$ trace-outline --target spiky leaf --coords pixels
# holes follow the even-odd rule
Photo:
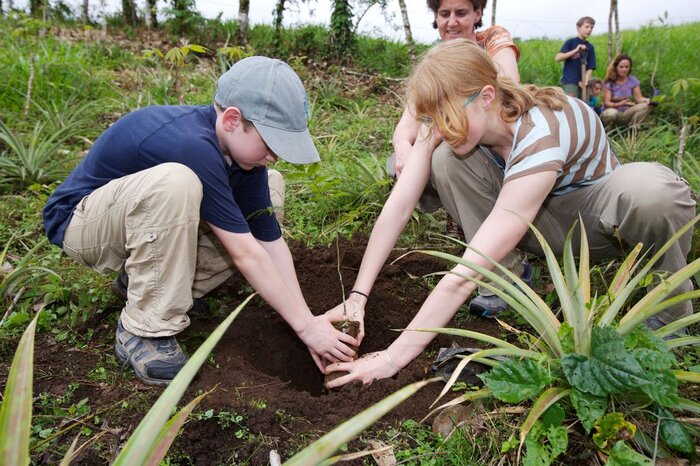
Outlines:
[[[551,383],[551,378],[547,370],[531,359],[517,360],[510,359],[495,367],[486,374],[480,374],[479,376],[493,393],[495,397],[503,401],[511,403],[516,403],[533,398]]]

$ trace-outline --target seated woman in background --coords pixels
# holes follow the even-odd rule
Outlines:
[[[625,54],[619,54],[608,67],[604,83],[603,111],[600,117],[606,126],[615,125],[637,127],[652,112],[652,106],[649,98],[644,97],[641,92],[639,80],[630,74],[632,69],[632,60],[630,56]]]

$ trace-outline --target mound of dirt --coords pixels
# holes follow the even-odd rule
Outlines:
[[[285,458],[317,437],[404,386],[424,378],[439,347],[450,345],[454,338],[439,336],[424,354],[392,378],[329,392],[323,389],[323,378],[303,344],[277,313],[260,298],[255,298],[241,313],[214,350],[213,361],[202,368],[183,399],[183,405],[198,394],[216,387],[214,393],[204,398],[196,412],[212,410],[213,416],[189,421],[171,449],[171,455],[180,464],[267,464],[270,450],[275,449]],[[92,410],[111,408],[103,417],[102,430],[109,431],[100,440],[102,448],[86,450],[75,464],[103,464],[136,426],[143,414],[110,405],[134,392],[145,393],[144,413],[162,390],[142,385],[126,370],[121,383],[93,382],[89,374],[101,359],[113,353],[113,325],[91,321],[95,334],[85,349],[66,348],[41,336],[37,340],[36,371],[49,376],[35,378],[35,393],[47,392],[61,396],[71,382],[80,384],[73,399],[88,398]],[[446,269],[447,265],[436,258],[412,253],[393,265],[387,265],[379,276],[367,305],[365,321],[366,335],[359,352],[364,353],[385,349],[399,334],[391,329],[404,328],[430,292],[421,275]],[[346,293],[353,284],[364,252],[366,237],[349,241],[340,240],[339,255],[335,246],[308,248],[299,244],[291,244],[301,288],[313,313],[322,313],[341,302],[342,291],[338,273],[338,254]],[[437,383],[429,385],[382,419],[381,426],[407,419],[421,420],[444,385]],[[214,293],[209,302],[232,303],[230,311],[247,295],[245,282],[236,274]],[[224,318],[192,315],[192,325],[180,336],[189,350],[191,338],[207,335]],[[499,332],[495,322],[480,319],[469,324],[471,329],[491,334]],[[243,416],[239,425],[216,415],[222,412]],[[459,341],[461,345],[479,346],[472,342]]]

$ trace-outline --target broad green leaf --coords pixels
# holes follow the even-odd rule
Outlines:
[[[562,348],[565,353],[574,353],[575,351],[574,339],[573,328],[568,323],[563,322],[558,333],[558,336],[561,342]]]
[[[463,369],[473,360],[496,356],[507,356],[519,358],[524,358],[522,357],[538,359],[544,356],[540,353],[532,351],[518,349],[504,348],[493,348],[479,351],[470,355],[461,357],[462,360],[460,361],[454,370],[452,375],[435,401],[431,405],[432,408],[444,395],[448,393],[457,380]]]
[[[614,329],[607,327],[595,327],[592,332],[591,347],[591,357],[575,354],[565,355],[562,359],[562,368],[570,384],[575,388],[583,392],[598,396],[602,396],[637,389],[641,386],[650,383],[646,373],[636,360],[633,354],[624,348],[622,337]]]
[[[547,370],[531,359],[525,359],[523,360],[508,360],[495,367],[487,373],[478,375],[492,392],[494,396],[502,401],[512,403],[516,403],[533,398],[551,383],[551,377]]]
[[[115,466],[142,465],[150,455],[160,435],[163,427],[190,383],[215,346],[241,311],[257,293],[253,293],[244,300],[211,334],[202,344],[164,391],[129,438],[113,464]]]
[[[435,378],[430,380],[413,383],[399,390],[340,425],[298,453],[284,464],[288,466],[302,466],[318,464],[331,455],[340,447],[352,439],[358,434],[371,425],[388,412],[407,399],[429,383],[440,379]]]
[[[659,434],[662,441],[670,448],[685,454],[686,455],[693,455],[695,452],[695,443],[692,437],[686,428],[672,416],[670,412],[666,411],[665,413],[666,417],[661,420],[659,430]]]
[[[677,380],[671,370],[667,369],[651,374],[651,383],[640,387],[641,389],[650,399],[663,406],[675,409],[678,405],[677,386]]]
[[[17,347],[8,375],[2,403],[0,407],[0,464],[9,465],[29,465],[29,443],[32,412],[33,362],[35,331],[36,325],[40,313],[39,311],[24,332]]]
[[[606,415],[595,423],[595,432],[592,437],[593,442],[601,449],[606,449],[610,443],[620,440],[626,440],[634,437],[636,430],[636,425],[624,419],[623,413],[615,412]]]
[[[654,466],[652,460],[633,450],[623,441],[618,441],[613,447],[605,466]]]
[[[570,399],[579,419],[584,427],[587,433],[589,433],[596,421],[606,414],[608,403],[607,397],[601,397],[582,392],[574,388],[571,390]]]

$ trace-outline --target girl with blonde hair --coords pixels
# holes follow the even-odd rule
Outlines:
[[[415,68],[408,85],[408,99],[422,128],[403,172],[375,224],[354,286],[346,301],[328,312],[337,314],[346,311],[350,318],[363,321],[365,304],[380,270],[409,219],[428,178],[432,177],[446,210],[460,223],[472,248],[500,262],[516,247],[541,255],[541,247],[527,227],[529,221],[542,233],[553,250],[560,254],[569,228],[581,217],[588,236],[591,257],[616,257],[639,242],[652,249],[659,247],[695,215],[695,204],[687,184],[667,168],[655,163],[620,164],[611,147],[599,118],[585,102],[564,95],[560,89],[518,85],[510,78],[498,76],[498,69],[488,54],[470,40],[457,39],[435,46]],[[358,379],[366,383],[393,375],[419,355],[434,337],[433,333],[405,331],[384,351],[367,354],[355,361],[329,364],[325,372],[342,371],[349,372],[328,384],[330,389]],[[459,264],[437,284],[407,328],[445,327],[477,286],[462,276],[480,277],[475,271]],[[693,232],[688,232],[657,262],[657,272],[673,272],[685,266]],[[431,156],[435,147],[443,140],[449,144],[455,154],[439,173],[431,173]],[[660,313],[657,321],[646,321],[654,328],[692,313],[691,302],[685,302]],[[462,254],[465,260],[493,269],[492,264],[470,248]],[[677,292],[686,292],[693,288],[689,279]],[[503,171],[491,161],[490,157],[502,161]]]

